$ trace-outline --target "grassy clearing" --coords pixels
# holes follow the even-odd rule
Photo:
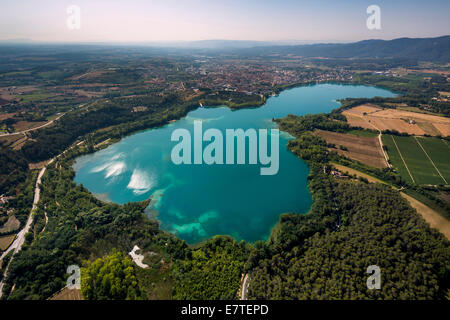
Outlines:
[[[0,228],[0,232],[5,233],[3,232],[8,232],[17,230],[20,226],[20,222],[19,221],[15,216],[12,215],[8,217],[8,219],[4,225]]]
[[[172,293],[174,284],[171,275],[172,270],[171,270],[170,266],[163,266],[159,268],[152,268],[146,269],[136,268],[136,275],[143,288],[147,288],[147,297],[152,300],[168,300],[172,299]]]
[[[410,196],[414,198],[418,201],[421,202],[435,211],[445,218],[450,221],[450,212],[449,212],[442,207],[440,206],[434,201],[430,199],[426,196],[412,189],[404,189],[403,192]]]
[[[337,169],[342,172],[351,175],[355,175],[359,177],[362,177],[366,179],[370,182],[374,183],[378,183],[387,184],[387,183],[379,179],[359,171],[352,168],[337,164],[332,162],[331,164]]]
[[[53,96],[54,95],[38,92],[34,92],[36,93],[26,94],[20,96],[23,100],[23,102],[29,102],[41,100],[46,99]]]
[[[450,239],[450,221],[445,218],[432,209],[421,202],[406,194],[402,192],[399,192],[419,214],[421,214],[425,221],[429,223],[431,227],[437,229],[444,234],[447,239]]]
[[[431,135],[437,136],[441,135],[441,133],[432,123],[424,122],[418,122],[417,125],[425,132]]]
[[[0,251],[5,251],[11,244],[14,240],[16,235],[14,233],[13,235],[9,235],[1,237],[0,238]]]
[[[417,107],[407,106],[397,106],[396,109],[398,110],[414,112],[419,113],[429,114],[436,115],[440,116],[441,115],[437,114],[427,111],[421,109]]]
[[[0,77],[4,77],[8,76],[8,77],[20,75],[28,75],[32,72],[30,71],[16,71],[12,72],[9,72],[1,74],[0,73]]]
[[[347,133],[360,137],[376,137],[378,136],[378,132],[374,131],[364,130],[352,130]]]

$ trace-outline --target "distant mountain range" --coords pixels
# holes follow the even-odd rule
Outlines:
[[[111,46],[123,49],[129,47],[137,47],[157,50],[157,52],[163,53],[169,49],[170,53],[174,50],[187,53],[232,53],[252,56],[257,55],[290,54],[305,57],[346,58],[358,58],[362,59],[373,58],[406,58],[414,60],[423,61],[450,62],[450,35],[432,38],[401,38],[390,40],[367,40],[350,43],[313,43],[305,41],[260,41],[226,40],[181,41],[126,43],[88,42],[80,43],[44,43],[26,39],[0,40],[0,45],[38,45],[66,47],[81,45],[86,46]]]
[[[317,41],[305,41],[295,40],[273,41],[262,41],[240,40],[200,40],[198,41],[176,42],[170,43],[166,43],[166,45],[174,47],[185,48],[212,49],[234,49],[251,48],[258,47],[281,46],[301,45],[316,43],[320,43]]]
[[[267,46],[244,49],[240,51],[249,54],[274,54],[278,53],[287,54],[291,54],[306,57],[345,58],[407,58],[428,61],[450,62],[450,36],[443,36],[434,38],[402,38],[391,40],[367,40],[351,43],[344,43],[339,44],[335,43],[285,46]]]
[[[298,45],[303,44],[321,43],[318,41],[288,40],[278,41],[263,41],[241,40],[222,40],[218,39],[191,41],[160,41],[138,42],[108,42],[100,41],[78,42],[43,42],[23,38],[25,39],[12,39],[0,40],[0,44],[33,44],[40,45],[38,44],[52,45],[50,44],[59,45],[95,45],[140,46],[164,48],[170,48],[205,49],[214,49],[218,50],[250,48],[264,46]]]

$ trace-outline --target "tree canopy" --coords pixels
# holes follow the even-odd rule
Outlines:
[[[133,265],[131,258],[118,251],[112,253],[102,258],[99,258],[92,262],[88,263],[87,267],[81,269],[81,290],[85,299],[93,300],[128,299],[139,299],[140,293]]]

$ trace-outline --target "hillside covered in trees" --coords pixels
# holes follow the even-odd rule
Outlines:
[[[329,160],[335,156],[327,151],[326,143],[309,132],[312,128],[334,127],[337,131],[343,129],[329,114],[303,117],[290,116],[277,120],[281,128],[297,138],[289,142],[288,147],[294,153],[308,162],[312,170],[309,186],[313,194],[314,203],[310,212],[306,216],[291,214],[283,215],[267,243],[260,243],[250,258],[250,277],[249,298],[258,299],[445,299],[450,283],[450,242],[438,231],[430,229],[420,215],[390,186],[359,181],[334,179],[325,169]],[[381,290],[367,290],[367,267],[372,265],[381,267]]]
[[[309,185],[314,201],[308,214],[283,214],[268,240],[249,244],[228,237],[218,236],[195,246],[189,246],[174,236],[160,230],[157,221],[148,218],[143,212],[149,202],[120,205],[99,201],[82,186],[77,185],[72,181],[74,174],[71,164],[76,157],[91,150],[92,146],[87,145],[74,148],[49,167],[42,181],[41,201],[36,211],[32,231],[26,238],[26,243],[11,264],[4,290],[8,299],[46,299],[65,285],[67,265],[80,264],[87,273],[82,288],[86,299],[144,299],[161,297],[179,299],[236,299],[242,274],[248,273],[250,280],[248,299],[445,299],[449,289],[450,243],[437,230],[432,230],[395,190],[388,185],[372,184],[363,181],[334,179],[327,168],[329,160],[336,160],[337,155],[329,152],[325,141],[310,132],[317,127],[346,132],[349,128],[338,120],[337,114],[301,117],[289,116],[277,121],[280,127],[297,137],[289,142],[288,147],[294,154],[306,160],[310,166]],[[154,260],[144,260],[152,266],[149,270],[140,268],[130,261],[127,254],[136,244]],[[367,290],[367,268],[370,264],[381,267],[381,290]]]

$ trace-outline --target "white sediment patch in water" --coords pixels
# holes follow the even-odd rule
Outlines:
[[[153,210],[157,210],[161,207],[162,199],[164,193],[166,189],[158,189],[153,192],[151,196],[151,201],[149,207],[149,208]]]
[[[295,139],[295,137],[290,134],[289,133],[284,131],[280,131],[280,137],[281,137],[285,139],[292,140],[290,139]]]
[[[161,180],[163,180],[163,181],[167,179],[169,180],[169,184],[164,188],[154,190],[151,195],[151,201],[148,208],[150,210],[159,210],[161,207],[163,203],[164,194],[170,190],[172,188],[177,186],[181,184],[181,180],[178,179],[174,177],[174,175],[168,172],[164,176]],[[175,215],[178,219],[182,219],[184,216],[178,211],[174,212],[173,210],[169,209],[169,214]]]
[[[110,164],[111,163],[107,163],[105,164],[100,165],[102,166],[98,166],[92,169],[91,172],[93,173],[100,172],[106,169]]]
[[[121,152],[117,154],[112,157],[111,160],[115,160],[120,159],[124,157],[124,153]]]
[[[106,171],[105,178],[114,177],[112,176],[117,176],[124,172],[126,167],[125,162],[117,161],[112,161],[99,166],[92,169],[91,172],[95,173],[98,172]]]
[[[147,192],[155,185],[156,181],[155,182],[156,179],[154,175],[150,176],[144,171],[139,169],[134,169],[130,180],[127,186],[128,189],[132,189],[135,195],[139,195],[143,194]]]
[[[193,223],[186,224],[180,225],[172,225],[173,230],[172,233],[179,234],[188,234],[197,233],[201,237],[205,237],[207,236],[206,232],[202,226],[200,222],[195,222]]]
[[[112,176],[117,176],[121,174],[125,169],[126,166],[124,162],[116,162],[118,163],[113,163],[107,168],[105,178],[108,178]]]
[[[100,200],[106,202],[112,202],[109,198],[109,197],[108,193],[97,193],[99,194],[94,194],[95,197]]]
[[[174,216],[178,219],[183,219],[184,217],[184,216],[181,212],[180,210],[172,208],[171,207],[168,211],[168,213],[169,215]]]
[[[201,223],[203,223],[211,219],[218,217],[218,213],[215,211],[210,211],[206,212],[199,217],[198,220]]]
[[[204,223],[210,220],[219,217],[218,212],[217,212],[213,210],[212,211],[208,211],[204,213],[198,218],[198,222],[187,223],[185,224],[179,225],[173,224],[172,226],[173,230],[170,232],[177,234],[190,234],[197,233],[199,237],[203,237],[202,238],[207,236],[207,234],[203,226]]]

